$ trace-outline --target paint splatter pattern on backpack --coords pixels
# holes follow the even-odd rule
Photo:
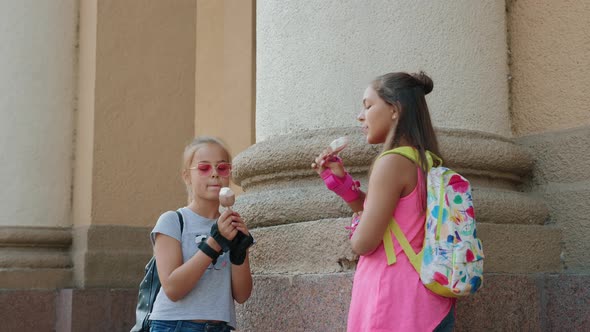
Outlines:
[[[426,288],[439,295],[447,297],[460,297],[475,293],[483,284],[483,264],[484,256],[481,242],[477,237],[475,216],[469,182],[462,176],[446,167],[442,167],[443,159],[426,150],[427,174],[427,204],[425,222],[425,235],[422,249],[419,253],[415,253],[396,221],[392,218],[383,237],[383,242],[388,265],[395,264],[396,258],[391,233],[399,243],[412,265],[419,274],[422,282]],[[399,147],[394,149],[383,152],[379,157],[390,154],[400,154],[415,162],[419,160],[418,151],[411,147]]]
[[[483,266],[483,252],[481,242],[477,237],[474,211],[473,207],[470,184],[463,176],[445,167],[434,167],[428,172],[427,207],[425,238],[420,275],[423,283],[427,285],[436,283],[450,291],[456,296],[464,296],[475,292],[482,286]]]

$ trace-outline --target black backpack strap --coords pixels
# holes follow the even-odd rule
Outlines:
[[[182,234],[184,226],[184,222],[182,214],[180,211],[176,210],[175,212],[176,212],[179,218],[180,227],[181,231],[181,235]]]

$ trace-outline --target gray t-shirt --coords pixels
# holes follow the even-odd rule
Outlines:
[[[211,264],[193,289],[183,298],[175,302],[169,299],[162,288],[156,298],[150,320],[213,320],[224,321],[235,328],[236,324],[235,308],[231,288],[231,265],[228,252],[220,255],[215,266]],[[204,218],[186,207],[179,209],[184,219],[184,229],[182,233],[182,241],[180,238],[181,234],[180,225],[177,214],[173,211],[168,211],[161,215],[150,235],[152,243],[154,245],[156,233],[164,234],[179,240],[182,244],[183,262],[189,260],[198,250],[198,243],[210,236],[210,228],[216,220]]]

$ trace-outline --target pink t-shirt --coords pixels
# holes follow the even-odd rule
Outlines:
[[[454,303],[454,299],[442,297],[431,292],[421,282],[418,274],[409,261],[393,234],[392,235],[397,261],[394,265],[388,265],[383,243],[378,246],[376,250],[369,254],[360,257],[354,277],[351,302],[349,311],[347,328],[348,332],[409,331],[432,331],[443,319],[449,312]],[[420,186],[416,186],[412,193],[400,199],[393,215],[415,252],[421,250],[424,239],[424,214],[420,206]],[[419,171],[418,184],[423,175]]]

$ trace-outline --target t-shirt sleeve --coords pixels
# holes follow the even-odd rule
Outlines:
[[[160,216],[155,226],[150,234],[150,238],[153,246],[155,243],[156,234],[158,233],[166,235],[176,239],[180,242],[182,242],[181,237],[181,233],[180,224],[178,216],[175,211],[168,211]]]

